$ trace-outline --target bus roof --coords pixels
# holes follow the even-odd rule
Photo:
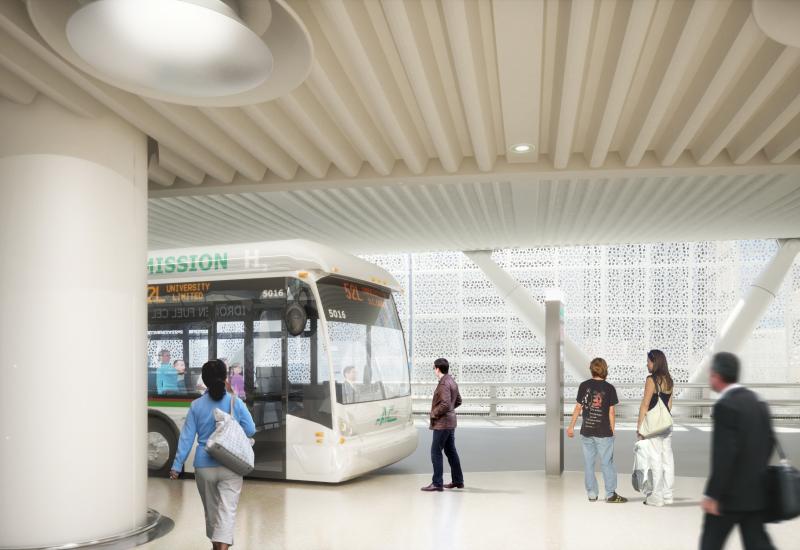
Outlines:
[[[312,241],[298,239],[290,240],[220,245],[175,249],[155,250],[148,253],[147,271],[150,281],[169,279],[192,279],[214,277],[227,274],[234,275],[251,274],[255,275],[279,272],[317,270],[374,284],[398,291],[402,290],[399,283],[389,272],[378,266],[352,255]]]

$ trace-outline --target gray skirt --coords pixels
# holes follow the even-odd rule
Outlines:
[[[233,545],[234,528],[236,512],[243,484],[243,477],[224,467],[207,467],[195,469],[195,479],[205,512],[206,534],[211,541]]]

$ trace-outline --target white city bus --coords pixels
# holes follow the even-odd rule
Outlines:
[[[416,450],[417,437],[412,418],[409,371],[404,339],[392,293],[400,288],[390,273],[364,260],[309,241],[293,240],[150,252],[148,263],[148,394],[149,468],[152,475],[167,475],[174,457],[179,432],[191,401],[202,393],[201,366],[210,358],[221,358],[228,364],[232,386],[248,406],[256,423],[254,477],[331,482],[340,482],[396,462]],[[192,455],[184,468],[192,471]]]

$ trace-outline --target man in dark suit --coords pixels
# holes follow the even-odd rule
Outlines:
[[[449,362],[443,358],[434,360],[434,371],[439,381],[433,397],[430,418],[430,428],[433,432],[431,454],[434,472],[431,484],[422,488],[422,491],[430,492],[434,491],[441,492],[445,488],[451,489],[464,487],[464,480],[459,458],[455,445],[455,431],[457,424],[455,409],[460,406],[462,401],[456,382],[449,374]],[[443,484],[443,469],[442,450],[447,457],[451,470],[452,482],[448,484]]]
[[[713,411],[712,470],[706,488],[702,508],[706,512],[700,550],[716,550],[722,548],[733,527],[739,525],[745,550],[775,550],[765,529],[763,516],[767,503],[767,478],[768,464],[773,451],[774,438],[768,406],[751,391],[738,384],[740,365],[738,358],[731,353],[723,352],[715,355],[712,360],[710,379],[711,388],[720,395]]]

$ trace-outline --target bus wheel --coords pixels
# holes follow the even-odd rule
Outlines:
[[[177,438],[174,432],[168,424],[162,419],[150,416],[148,418],[148,469],[149,475],[156,477],[168,477],[177,449]]]

